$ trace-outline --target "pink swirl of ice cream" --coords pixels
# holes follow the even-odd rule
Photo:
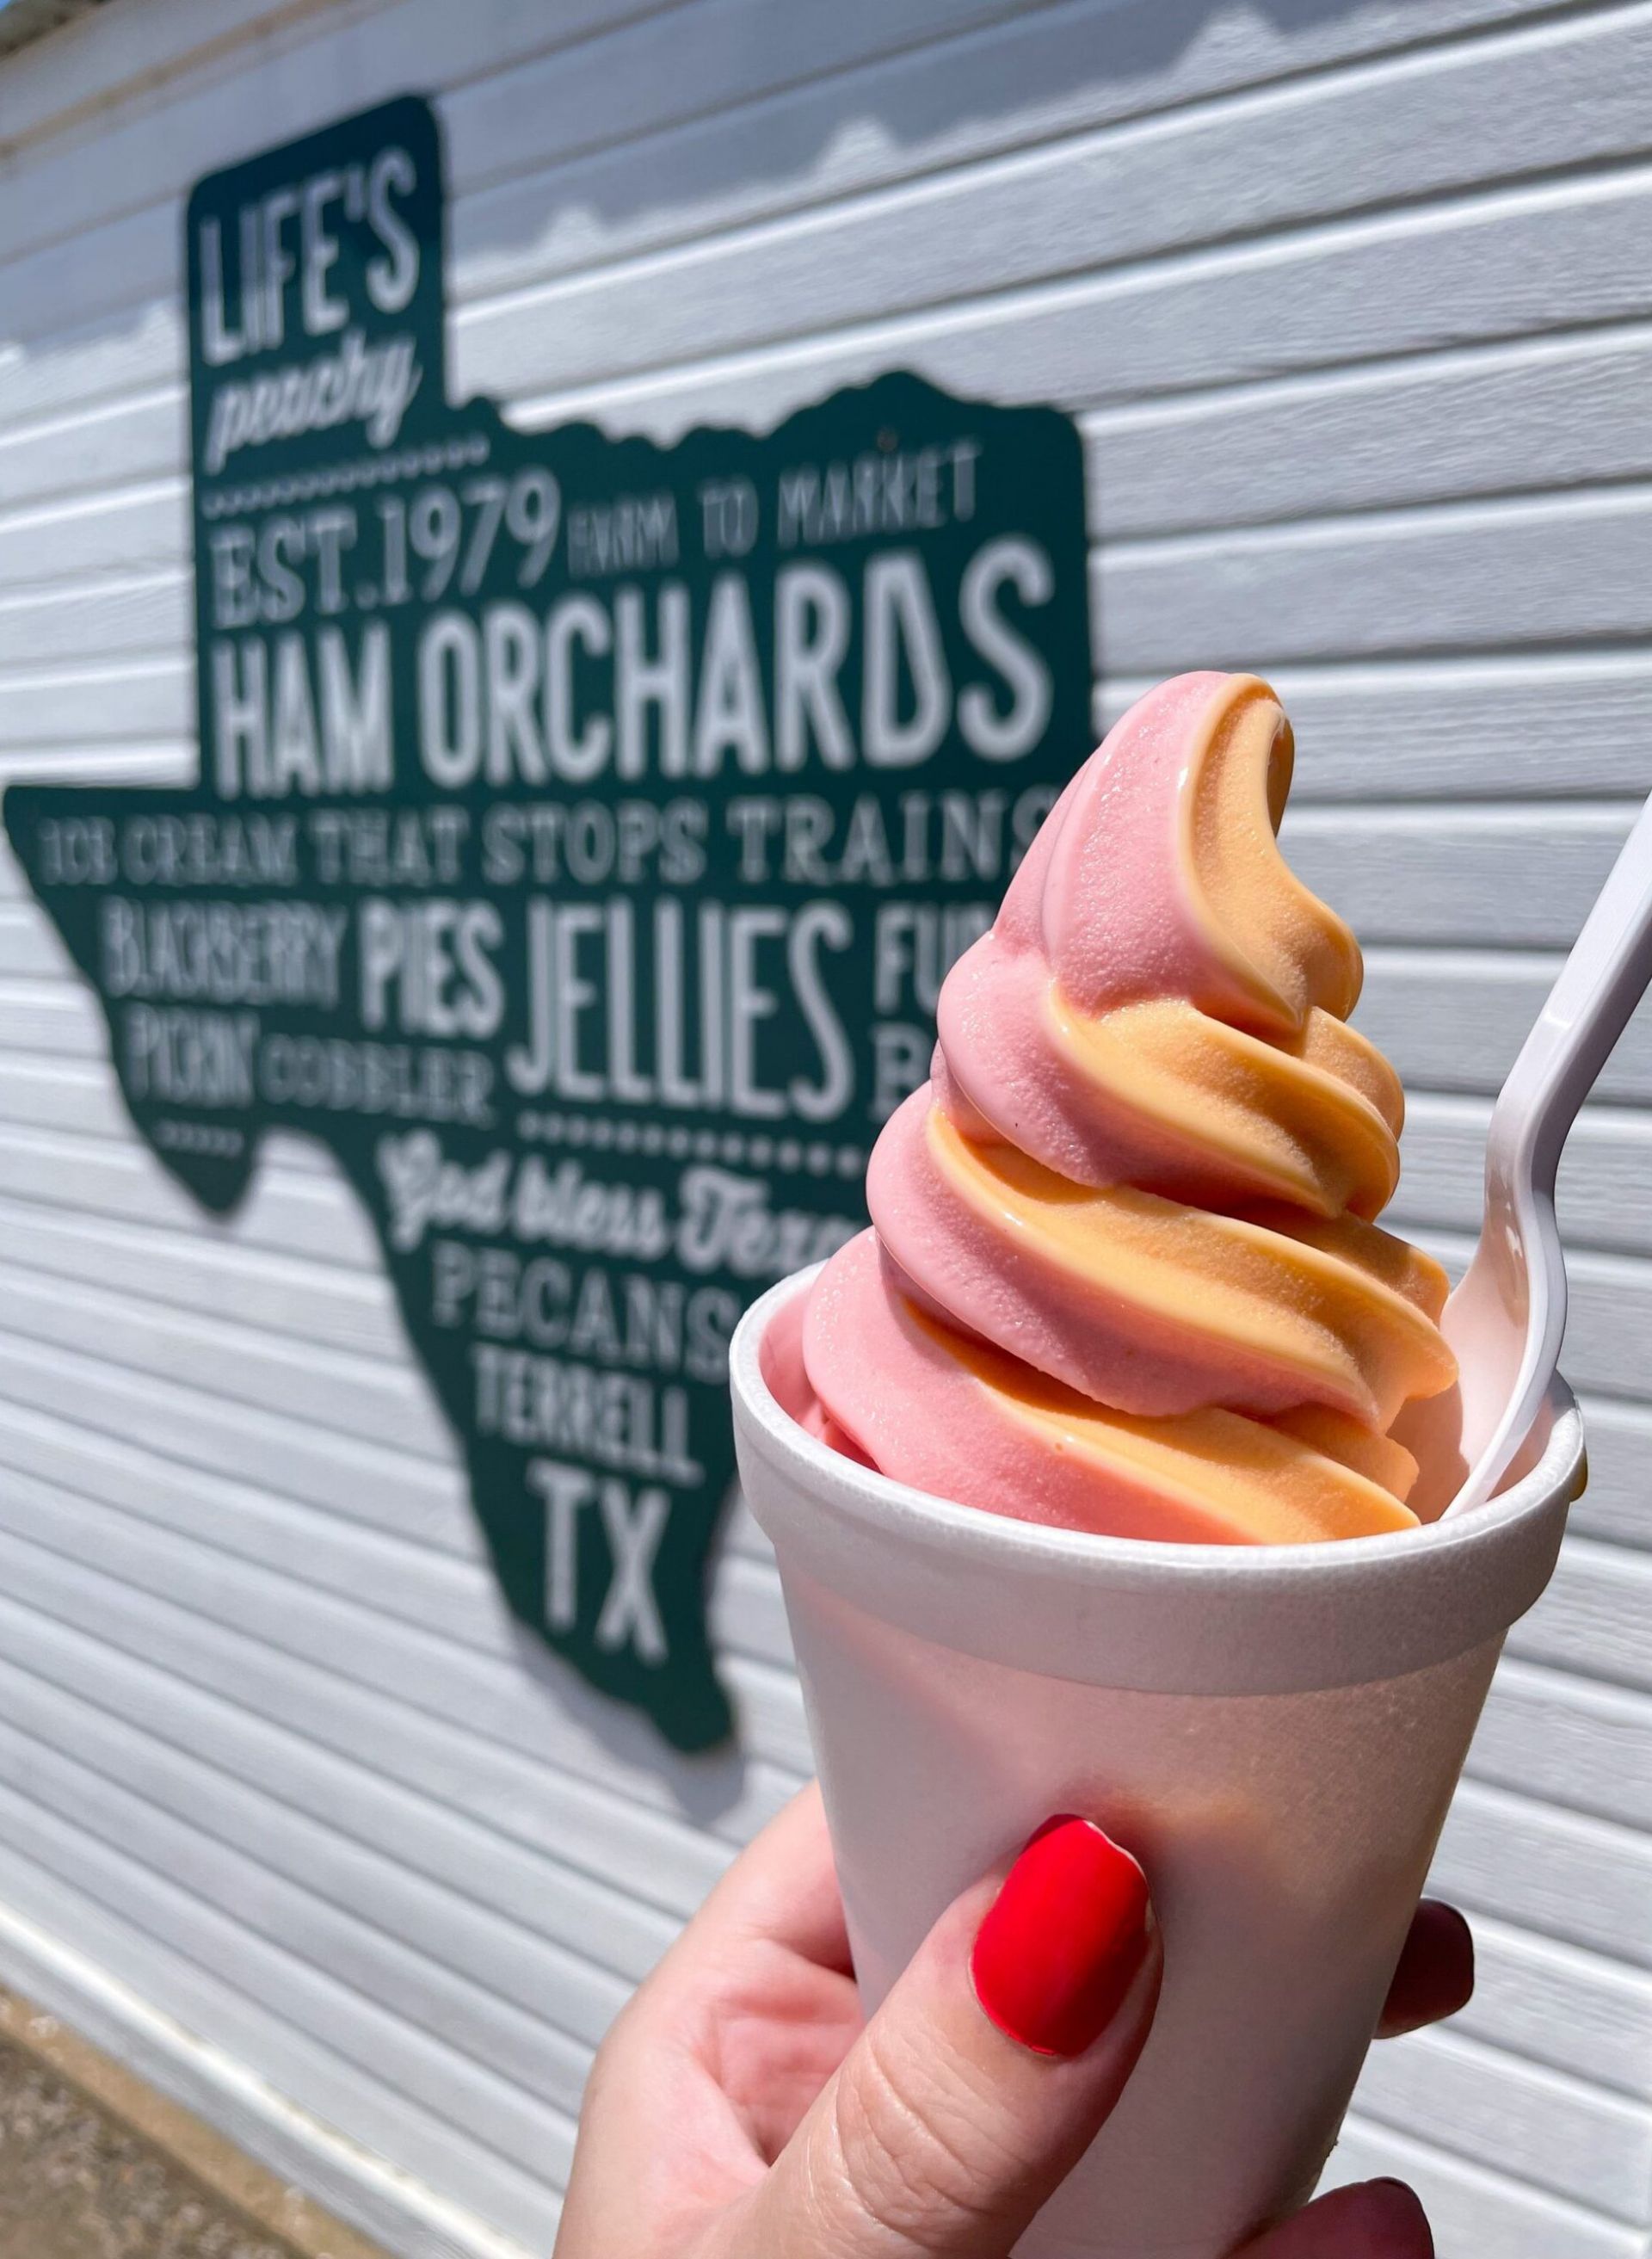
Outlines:
[[[824,1433],[894,1477],[969,1505],[1125,1535],[1235,1542],[1313,1539],[1406,1526],[1413,1464],[1386,1432],[1406,1400],[1449,1386],[1454,1365],[1436,1324],[1447,1284],[1437,1265],[1373,1223],[1397,1182],[1401,1089],[1386,1061],[1344,1023],[1359,992],[1362,963],[1351,932],[1289,872],[1274,836],[1290,781],[1293,741],[1274,695],[1256,678],[1203,673],[1176,678],[1138,701],[1073,780],[1010,884],[993,929],[957,964],[943,988],[933,1078],[885,1126],[867,1173],[873,1228],[836,1257],[812,1292],[803,1350]]]

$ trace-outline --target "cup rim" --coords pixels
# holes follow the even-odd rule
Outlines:
[[[1052,1675],[1150,1687],[1176,1683],[1186,1691],[1275,1692],[1399,1676],[1499,1637],[1537,1599],[1552,1571],[1570,1501],[1581,1487],[1583,1427],[1570,1390],[1557,1376],[1549,1400],[1553,1426],[1536,1464],[1516,1483],[1470,1514],[1399,1531],[1321,1543],[1229,1546],[1126,1538],[1025,1521],[934,1497],[848,1458],[806,1431],[773,1393],[761,1362],[769,1329],[811,1286],[819,1265],[772,1286],[744,1315],[730,1344],[730,1380],[743,1486],[756,1519],[775,1543],[784,1580],[802,1573],[863,1611],[937,1643]]]
[[[1551,1496],[1580,1454],[1581,1422],[1570,1389],[1556,1375],[1553,1427],[1538,1462],[1517,1482],[1470,1514],[1406,1529],[1326,1542],[1228,1546],[1113,1536],[995,1514],[931,1494],[847,1457],[807,1431],[777,1400],[761,1368],[761,1350],[769,1327],[783,1308],[807,1292],[824,1265],[817,1264],[780,1280],[747,1309],[730,1342],[730,1386],[767,1437],[863,1505],[868,1519],[921,1520],[949,1533],[949,1541],[979,1553],[1040,1553],[1071,1574],[1082,1574],[1087,1564],[1106,1564],[1109,1583],[1137,1564],[1150,1571],[1159,1564],[1184,1574],[1219,1564],[1224,1575],[1265,1574],[1296,1564],[1322,1565],[1328,1556],[1358,1564],[1463,1545],[1530,1512]]]

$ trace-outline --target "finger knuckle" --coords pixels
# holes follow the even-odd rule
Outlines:
[[[853,2204],[872,2221],[920,2249],[955,2236],[961,2223],[992,2224],[1002,2210],[1007,2182],[1015,2177],[1016,2161],[993,2125],[989,2097],[979,2091],[963,2066],[922,2062],[908,2044],[885,2037],[875,2024],[868,2028],[855,2059],[853,2075],[839,2080],[832,2120],[838,2168]]]

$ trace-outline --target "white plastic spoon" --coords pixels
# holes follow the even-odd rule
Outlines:
[[[1652,975],[1652,803],[1648,800],[1500,1092],[1487,1134],[1485,1222],[1475,1255],[1445,1307],[1442,1329],[1460,1362],[1460,1386],[1444,1396],[1409,1407],[1402,1437],[1422,1467],[1417,1504],[1425,1517],[1442,1509],[1440,1489],[1457,1467],[1468,1472],[1442,1510],[1454,1514],[1471,1510],[1494,1493],[1534,1427],[1556,1369],[1567,1315],[1567,1279],[1554,1205],[1557,1164],[1575,1116]]]

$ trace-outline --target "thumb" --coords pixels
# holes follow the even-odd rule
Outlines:
[[[1089,1821],[1064,1816],[1038,1831],[997,1889],[990,1880],[967,1892],[943,1917],[752,2197],[733,2236],[733,2259],[1000,2259],[1086,2148],[1120,2097],[1150,2026],[1160,1978],[1160,1944],[1141,1867]]]

